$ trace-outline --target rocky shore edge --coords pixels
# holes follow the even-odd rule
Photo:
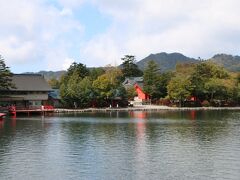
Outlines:
[[[166,106],[148,105],[138,106],[123,108],[95,108],[77,109],[73,109],[57,108],[53,111],[56,113],[60,113],[81,112],[102,112],[127,111],[159,111],[163,110],[176,111],[182,111],[201,110],[240,110],[240,107],[170,107]]]

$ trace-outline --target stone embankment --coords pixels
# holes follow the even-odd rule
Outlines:
[[[150,111],[169,110],[173,110],[171,111],[178,110],[182,111],[193,110],[240,110],[240,107],[170,107],[166,106],[148,105],[144,105],[142,106],[138,106],[123,108],[96,108],[78,109],[68,109],[58,108],[53,111],[57,113],[61,113],[80,112],[101,112],[126,111]]]

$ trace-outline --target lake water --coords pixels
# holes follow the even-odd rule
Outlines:
[[[204,180],[209,179],[240,179],[240,111],[170,111],[148,112],[135,111],[137,112],[123,112],[68,114],[43,118],[38,116],[28,117],[19,117],[16,119],[6,119],[0,122],[0,179],[7,180],[15,179],[20,180],[32,180],[45,179],[49,180],[74,179],[122,179],[134,179],[139,180],[154,179],[200,179]]]

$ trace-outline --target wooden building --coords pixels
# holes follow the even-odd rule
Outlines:
[[[0,89],[0,106],[7,106],[14,105],[17,107],[26,107],[46,105],[48,100],[48,95],[52,90],[42,75],[36,74],[14,74],[12,77],[12,82],[15,86],[15,88],[11,88],[7,90]]]

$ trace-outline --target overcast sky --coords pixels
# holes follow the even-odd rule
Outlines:
[[[15,73],[44,70],[58,70],[67,69],[73,61],[80,62],[89,66],[104,66],[108,64],[117,65],[121,63],[121,58],[126,54],[135,55],[138,61],[152,53],[167,52],[180,52],[187,56],[196,58],[200,57],[204,59],[209,58],[218,53],[225,53],[235,55],[240,54],[240,0],[203,0],[199,1],[193,0],[0,0],[0,53],[4,58],[6,63],[11,69]]]

